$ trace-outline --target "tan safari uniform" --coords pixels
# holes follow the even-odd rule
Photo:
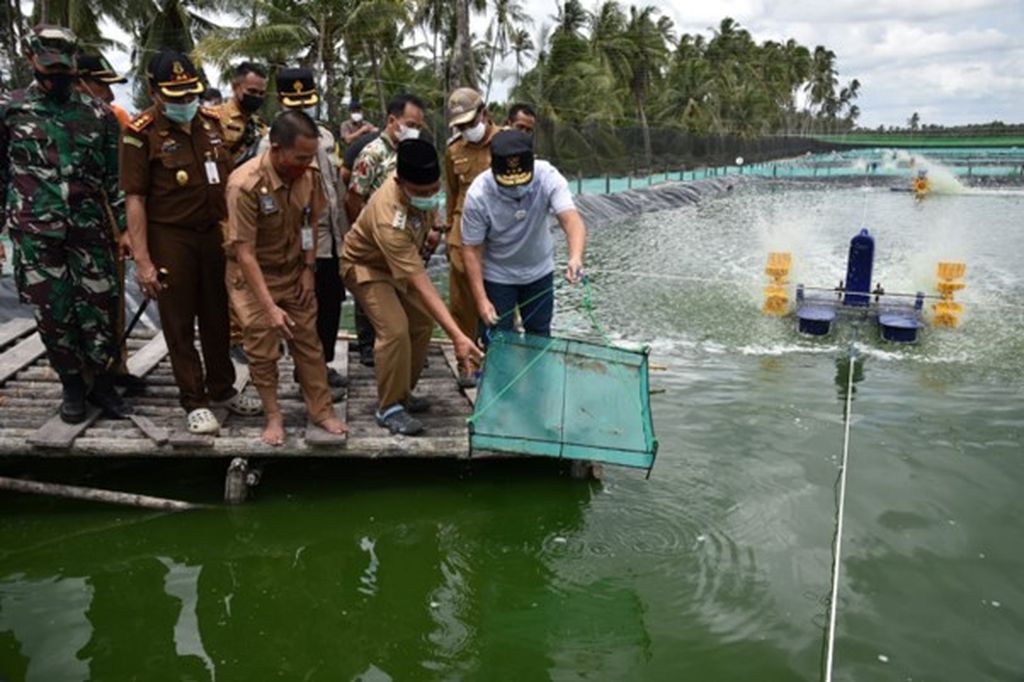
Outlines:
[[[446,224],[449,229],[447,236],[447,246],[449,262],[449,306],[451,314],[462,332],[472,339],[477,338],[479,320],[476,306],[472,294],[462,252],[461,229],[462,211],[470,184],[481,173],[489,169],[491,161],[490,147],[491,139],[501,129],[492,123],[481,141],[475,144],[467,142],[460,134],[449,144],[445,162]]]
[[[316,327],[317,305],[301,306],[298,301],[298,283],[305,266],[300,236],[306,211],[313,226],[325,205],[318,173],[311,169],[289,185],[284,182],[273,168],[268,151],[240,166],[229,178],[227,191],[228,219],[224,226],[224,240],[229,252],[239,243],[252,243],[264,279],[274,301],[294,322],[293,339],[287,342],[295,363],[307,410],[313,421],[318,423],[335,416],[326,379],[326,366]],[[244,348],[249,360],[252,383],[259,388],[277,389],[278,384],[278,363],[281,353],[279,332],[270,326],[269,319],[255,292],[249,287],[237,261],[229,256],[226,272],[226,280],[232,307],[236,311],[243,335]]]
[[[154,266],[169,270],[168,288],[156,299],[182,406],[188,411],[209,406],[210,401],[227,400],[234,395],[235,372],[229,356],[228,305],[224,282],[225,261],[219,224],[226,217],[225,188],[232,164],[215,111],[201,108],[187,131],[167,118],[160,110],[152,106],[132,121],[123,133],[119,150],[120,185],[126,194],[144,196],[147,210],[147,239]],[[195,324],[198,319],[203,358],[201,362],[195,346]],[[206,171],[207,160],[216,164],[217,174],[213,183]]]
[[[371,321],[376,332],[374,349],[379,405],[382,409],[407,400],[417,383],[425,361],[434,322],[418,294],[408,284],[409,278],[425,272],[421,249],[434,218],[434,212],[422,212],[408,205],[393,172],[372,196],[344,240],[341,269],[343,280]]]

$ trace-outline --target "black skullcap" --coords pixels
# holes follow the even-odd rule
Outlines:
[[[533,179],[534,160],[532,148],[532,137],[517,129],[506,129],[496,134],[491,140],[491,167],[496,182],[500,185],[508,187],[523,185],[528,183]]]
[[[430,185],[440,180],[440,167],[435,146],[428,141],[419,139],[402,140],[397,147],[397,176],[401,179],[417,185]]]

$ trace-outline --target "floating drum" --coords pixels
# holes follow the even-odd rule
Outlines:
[[[881,339],[896,343],[916,343],[918,331],[924,324],[911,312],[889,312],[879,314],[878,320]]]
[[[816,305],[806,305],[801,307],[797,310],[798,324],[798,331],[803,334],[818,336],[826,336],[830,331],[831,323],[836,319],[836,312],[833,307]]]

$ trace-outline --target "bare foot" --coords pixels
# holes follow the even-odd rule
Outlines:
[[[349,431],[349,426],[345,424],[336,418],[332,417],[318,423],[318,426],[328,432],[337,435],[341,435]]]
[[[261,439],[265,444],[276,447],[281,446],[285,443],[285,432],[283,424],[283,416],[280,414],[266,414],[266,425],[261,437]]]

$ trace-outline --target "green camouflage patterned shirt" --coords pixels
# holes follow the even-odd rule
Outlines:
[[[120,132],[116,117],[96,99],[73,91],[65,103],[55,103],[37,84],[0,96],[0,187],[4,217],[0,227],[55,238],[72,237],[80,241],[107,240],[112,234],[104,202],[105,196],[122,232],[125,228],[124,196],[118,186],[118,139]]]
[[[391,172],[395,170],[397,163],[397,148],[385,130],[361,151],[355,161],[349,188],[366,201],[380,187]]]

